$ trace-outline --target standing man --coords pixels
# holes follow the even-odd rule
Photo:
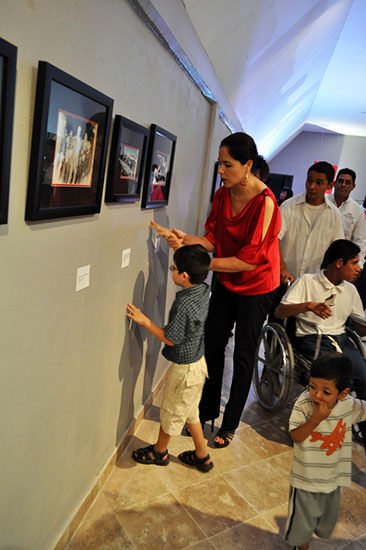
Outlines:
[[[364,211],[350,196],[351,191],[355,188],[356,173],[352,170],[348,168],[344,168],[339,171],[334,185],[334,195],[329,195],[329,201],[337,207],[342,217],[343,226],[345,239],[349,240],[360,247],[361,250],[359,263],[361,268],[363,267],[366,248],[366,223]]]
[[[330,244],[337,239],[344,238],[341,215],[336,207],[325,199],[325,192],[332,187],[334,179],[334,168],[327,162],[323,161],[314,164],[309,168],[305,185],[306,191],[291,198],[281,204],[281,230],[279,234],[281,258],[281,282],[285,284],[288,280],[292,281],[305,273],[313,273],[319,270],[325,252]]]

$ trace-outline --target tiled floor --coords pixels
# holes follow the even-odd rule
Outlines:
[[[292,460],[292,446],[285,427],[289,409],[275,416],[269,414],[257,404],[255,394],[251,391],[239,428],[231,445],[223,449],[213,449],[209,427],[205,428],[210,454],[215,466],[213,470],[205,474],[181,464],[176,457],[180,451],[193,448],[191,438],[184,436],[173,437],[169,446],[171,461],[167,467],[139,465],[130,458],[131,450],[155,442],[159,427],[159,396],[141,425],[129,448],[116,465],[98,497],[69,544],[66,550],[176,550],[180,549],[211,550],[275,550],[290,548],[281,539],[287,513],[288,475]],[[326,541],[315,538],[311,544],[311,550],[331,549],[366,550],[366,461],[360,445],[354,444],[353,457],[353,486],[343,491],[340,518],[332,539]],[[230,364],[228,360],[225,390],[229,388]]]

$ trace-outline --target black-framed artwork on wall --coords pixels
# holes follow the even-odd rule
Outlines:
[[[134,202],[139,200],[140,196],[141,186],[143,181],[146,158],[149,134],[149,129],[139,124],[120,115],[116,115],[114,125],[106,189],[105,202]]]
[[[100,211],[107,149],[113,105],[112,99],[76,78],[46,62],[39,61],[33,130],[26,213],[26,220],[38,220],[92,214]]]
[[[218,189],[222,186],[221,176],[218,171],[219,167],[219,160],[215,162],[214,170],[212,186],[210,201],[212,202],[215,194]]]
[[[8,210],[10,177],[11,151],[12,145],[13,121],[16,75],[17,47],[7,41],[0,38],[0,224],[6,224],[8,221]]]
[[[141,205],[142,208],[154,208],[164,206],[168,204],[174,160],[177,137],[173,134],[153,123],[150,129],[150,134],[144,183]]]

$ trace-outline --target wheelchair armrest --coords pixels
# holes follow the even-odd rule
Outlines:
[[[315,330],[317,336],[313,360],[317,359],[319,355],[321,343],[322,336],[322,332],[321,330],[316,323],[313,323],[305,319],[301,318],[301,322]]]

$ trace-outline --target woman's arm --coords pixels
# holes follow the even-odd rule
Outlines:
[[[213,271],[232,273],[247,271],[253,271],[258,265],[250,264],[235,257],[226,257],[224,258],[212,258],[210,265],[210,269]]]

